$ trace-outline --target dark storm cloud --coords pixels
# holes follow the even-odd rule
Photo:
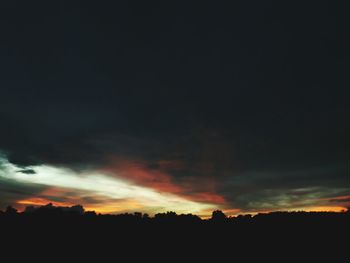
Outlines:
[[[37,196],[39,194],[46,188],[45,186],[35,185],[29,185],[24,183],[20,183],[10,179],[6,178],[4,178],[0,176],[0,210],[3,209],[9,205],[16,205],[16,202],[22,200]]]
[[[347,66],[349,41],[346,37],[348,17],[345,11],[328,1],[313,3],[282,3],[278,1],[238,1],[225,5],[203,2],[199,5],[161,2],[127,1],[99,4],[94,1],[73,1],[48,2],[9,1],[1,3],[0,20],[2,31],[0,50],[1,59],[0,134],[0,149],[4,151],[11,162],[24,167],[37,164],[52,164],[84,169],[109,165],[109,156],[117,156],[147,165],[152,169],[168,172],[176,183],[180,183],[211,178],[217,190],[236,204],[235,193],[243,194],[270,188],[283,191],[296,187],[324,186],[329,183],[333,186],[350,187],[347,170],[350,155],[348,89]],[[231,184],[241,178],[243,185]],[[336,167],[331,173],[324,167]]]
[[[264,208],[274,210],[280,207],[287,208],[300,207],[308,205],[314,205],[320,202],[320,198],[332,200],[336,196],[347,196],[350,194],[349,167],[332,167],[320,166],[322,167],[305,170],[283,171],[269,171],[261,172],[253,171],[234,176],[221,185],[220,193],[233,205],[247,211],[258,208]],[[323,200],[323,204],[328,203]]]
[[[36,174],[36,172],[32,169],[21,169],[23,170],[19,170],[18,172],[30,175],[31,174]]]

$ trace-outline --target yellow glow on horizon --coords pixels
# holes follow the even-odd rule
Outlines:
[[[344,207],[340,206],[310,206],[306,207],[298,207],[285,209],[267,210],[260,210],[248,211],[241,214],[248,214],[255,215],[261,213],[281,212],[342,212],[348,210]]]
[[[91,205],[87,204],[87,205],[83,207],[88,211],[95,211],[96,213],[107,214],[112,214],[117,212],[118,210],[118,213],[131,212],[131,213],[141,211],[145,208],[144,207],[138,203],[130,200],[131,201],[124,201],[116,204],[114,203],[110,203],[102,205],[103,206],[97,205]]]
[[[339,206],[316,206],[314,207],[307,207],[300,209],[306,212],[341,212],[345,210],[346,210],[346,208]]]

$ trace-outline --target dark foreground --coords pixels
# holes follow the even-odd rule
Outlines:
[[[242,216],[231,218],[226,218],[220,214],[216,214],[211,220],[203,220],[193,215],[177,215],[173,213],[159,214],[152,218],[138,213],[114,216],[108,215],[97,215],[93,213],[82,213],[78,211],[63,211],[59,209],[44,209],[30,213],[17,213],[13,211],[0,214],[1,248],[3,253],[9,253],[14,259],[23,256],[41,261],[70,260],[97,260],[105,263],[109,258],[116,262],[127,262],[136,260],[171,262],[181,260],[185,262],[195,259],[195,262],[211,260],[215,262],[222,260],[235,261],[242,257],[247,261],[258,258],[263,261],[276,260],[282,262],[292,259],[304,262],[306,260],[313,262],[319,258],[333,262],[340,260],[347,262],[350,231],[350,213],[309,213],[301,212],[285,213],[279,212],[254,216]],[[5,262],[16,262],[11,260]]]

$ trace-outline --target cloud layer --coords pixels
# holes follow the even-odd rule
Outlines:
[[[215,204],[200,202],[195,202],[177,195],[167,189],[159,189],[145,185],[138,185],[132,184],[122,179],[122,177],[111,177],[104,174],[96,172],[82,173],[79,174],[67,168],[61,168],[44,165],[36,166],[32,166],[31,170],[35,172],[28,174],[15,170],[19,168],[2,159],[2,168],[0,172],[0,180],[6,183],[3,187],[7,190],[7,195],[2,196],[6,201],[21,205],[42,205],[46,202],[52,202],[57,205],[70,205],[77,203],[84,205],[88,209],[92,209],[98,212],[119,213],[127,211],[140,210],[152,213],[159,211],[165,212],[170,208],[175,211],[182,213],[188,213],[193,212],[200,213],[216,208]],[[16,186],[17,191],[9,191],[11,185]]]
[[[119,1],[102,5],[89,0],[82,3],[69,1],[51,2],[8,1],[0,4],[0,24],[4,25],[0,47],[0,92],[0,150],[4,153],[3,162],[17,169],[1,179],[0,205],[26,200],[44,202],[50,194],[60,202],[84,201],[97,208],[110,206],[114,201],[97,193],[92,196],[79,193],[89,187],[78,189],[91,177],[83,175],[97,174],[125,184],[140,187],[133,192],[137,198],[144,188],[153,193],[171,195],[196,205],[209,204],[231,211],[255,211],[277,209],[347,206],[346,202],[328,202],[328,200],[341,200],[350,194],[350,164],[349,80],[347,72],[350,42],[346,37],[348,14],[322,1],[316,4],[276,3],[236,1],[228,6],[215,4],[154,3]],[[56,172],[43,184],[24,181],[17,178],[36,178],[42,166],[71,172],[77,197],[64,185],[56,185],[66,176]],[[143,209],[143,205],[135,206],[127,200],[124,206]],[[59,200],[60,196],[70,196],[69,200]],[[90,181],[91,190],[96,185]]]

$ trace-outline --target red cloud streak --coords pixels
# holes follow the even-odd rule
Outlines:
[[[172,164],[171,161],[161,161],[160,166],[155,169],[149,168],[142,162],[123,161],[119,160],[113,160],[111,165],[104,169],[104,171],[115,176],[125,179],[139,185],[153,189],[162,192],[174,194],[196,202],[200,202],[218,204],[225,204],[225,198],[216,193],[214,184],[212,180],[206,179],[195,180],[191,177],[187,178],[181,182],[175,182],[169,172],[163,170],[164,166],[175,168],[179,167],[177,162]]]

